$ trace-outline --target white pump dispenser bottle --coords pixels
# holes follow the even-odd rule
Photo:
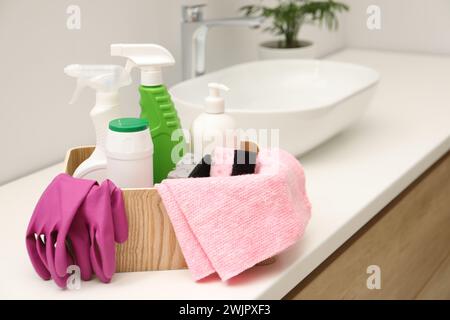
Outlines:
[[[131,80],[129,73],[125,71],[123,67],[118,65],[84,65],[74,64],[66,67],[64,71],[66,74],[77,79],[77,87],[69,104],[73,104],[76,100],[84,87],[89,87],[96,90],[96,103],[90,114],[95,129],[96,139],[96,147],[92,155],[82,163],[75,171],[73,176],[77,178],[92,179],[101,182],[106,179],[106,162],[105,145],[109,122],[113,120],[121,117],[118,89],[130,84]]]
[[[198,116],[193,122],[191,129],[191,138],[194,156],[196,161],[197,161],[207,154],[211,154],[215,147],[219,146],[235,148],[236,144],[235,121],[229,114],[225,113],[225,99],[220,95],[221,91],[227,91],[230,89],[223,84],[215,83],[208,83],[209,95],[205,99],[205,112]]]

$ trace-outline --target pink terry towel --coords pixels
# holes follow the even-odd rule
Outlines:
[[[222,280],[227,280],[260,262],[279,253],[295,243],[302,235],[310,217],[311,207],[305,189],[305,181],[303,169],[297,159],[285,151],[277,149],[260,150],[258,157],[258,168],[256,174],[236,176],[183,179],[168,179],[156,186],[169,215],[188,266],[195,280],[200,280],[216,271]]]

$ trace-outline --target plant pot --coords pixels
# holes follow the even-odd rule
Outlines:
[[[314,59],[316,56],[316,47],[313,42],[304,40],[299,41],[300,46],[295,48],[281,48],[278,46],[279,42],[278,40],[274,40],[261,43],[259,47],[259,60],[284,59]]]

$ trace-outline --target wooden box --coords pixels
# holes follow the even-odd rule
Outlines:
[[[125,243],[116,245],[116,272],[127,272],[181,269],[187,268],[185,261],[174,232],[172,225],[159,195],[155,188],[143,188],[139,189],[123,189],[123,193],[129,227],[129,232],[128,239]],[[80,164],[91,155],[95,147],[91,146],[73,148],[67,152],[65,163],[65,172],[71,176]]]

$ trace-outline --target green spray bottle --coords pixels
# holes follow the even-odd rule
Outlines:
[[[153,161],[154,183],[158,183],[167,177],[168,173],[173,169],[178,161],[183,155],[185,148],[184,138],[179,119],[176,110],[166,87],[164,86],[162,78],[162,67],[174,65],[175,61],[173,57],[169,51],[161,46],[153,44],[111,44],[111,55],[124,57],[128,58],[125,68],[129,73],[133,67],[138,67],[141,71],[141,84],[139,88],[140,95],[141,117],[149,121],[150,131],[154,146]]]

